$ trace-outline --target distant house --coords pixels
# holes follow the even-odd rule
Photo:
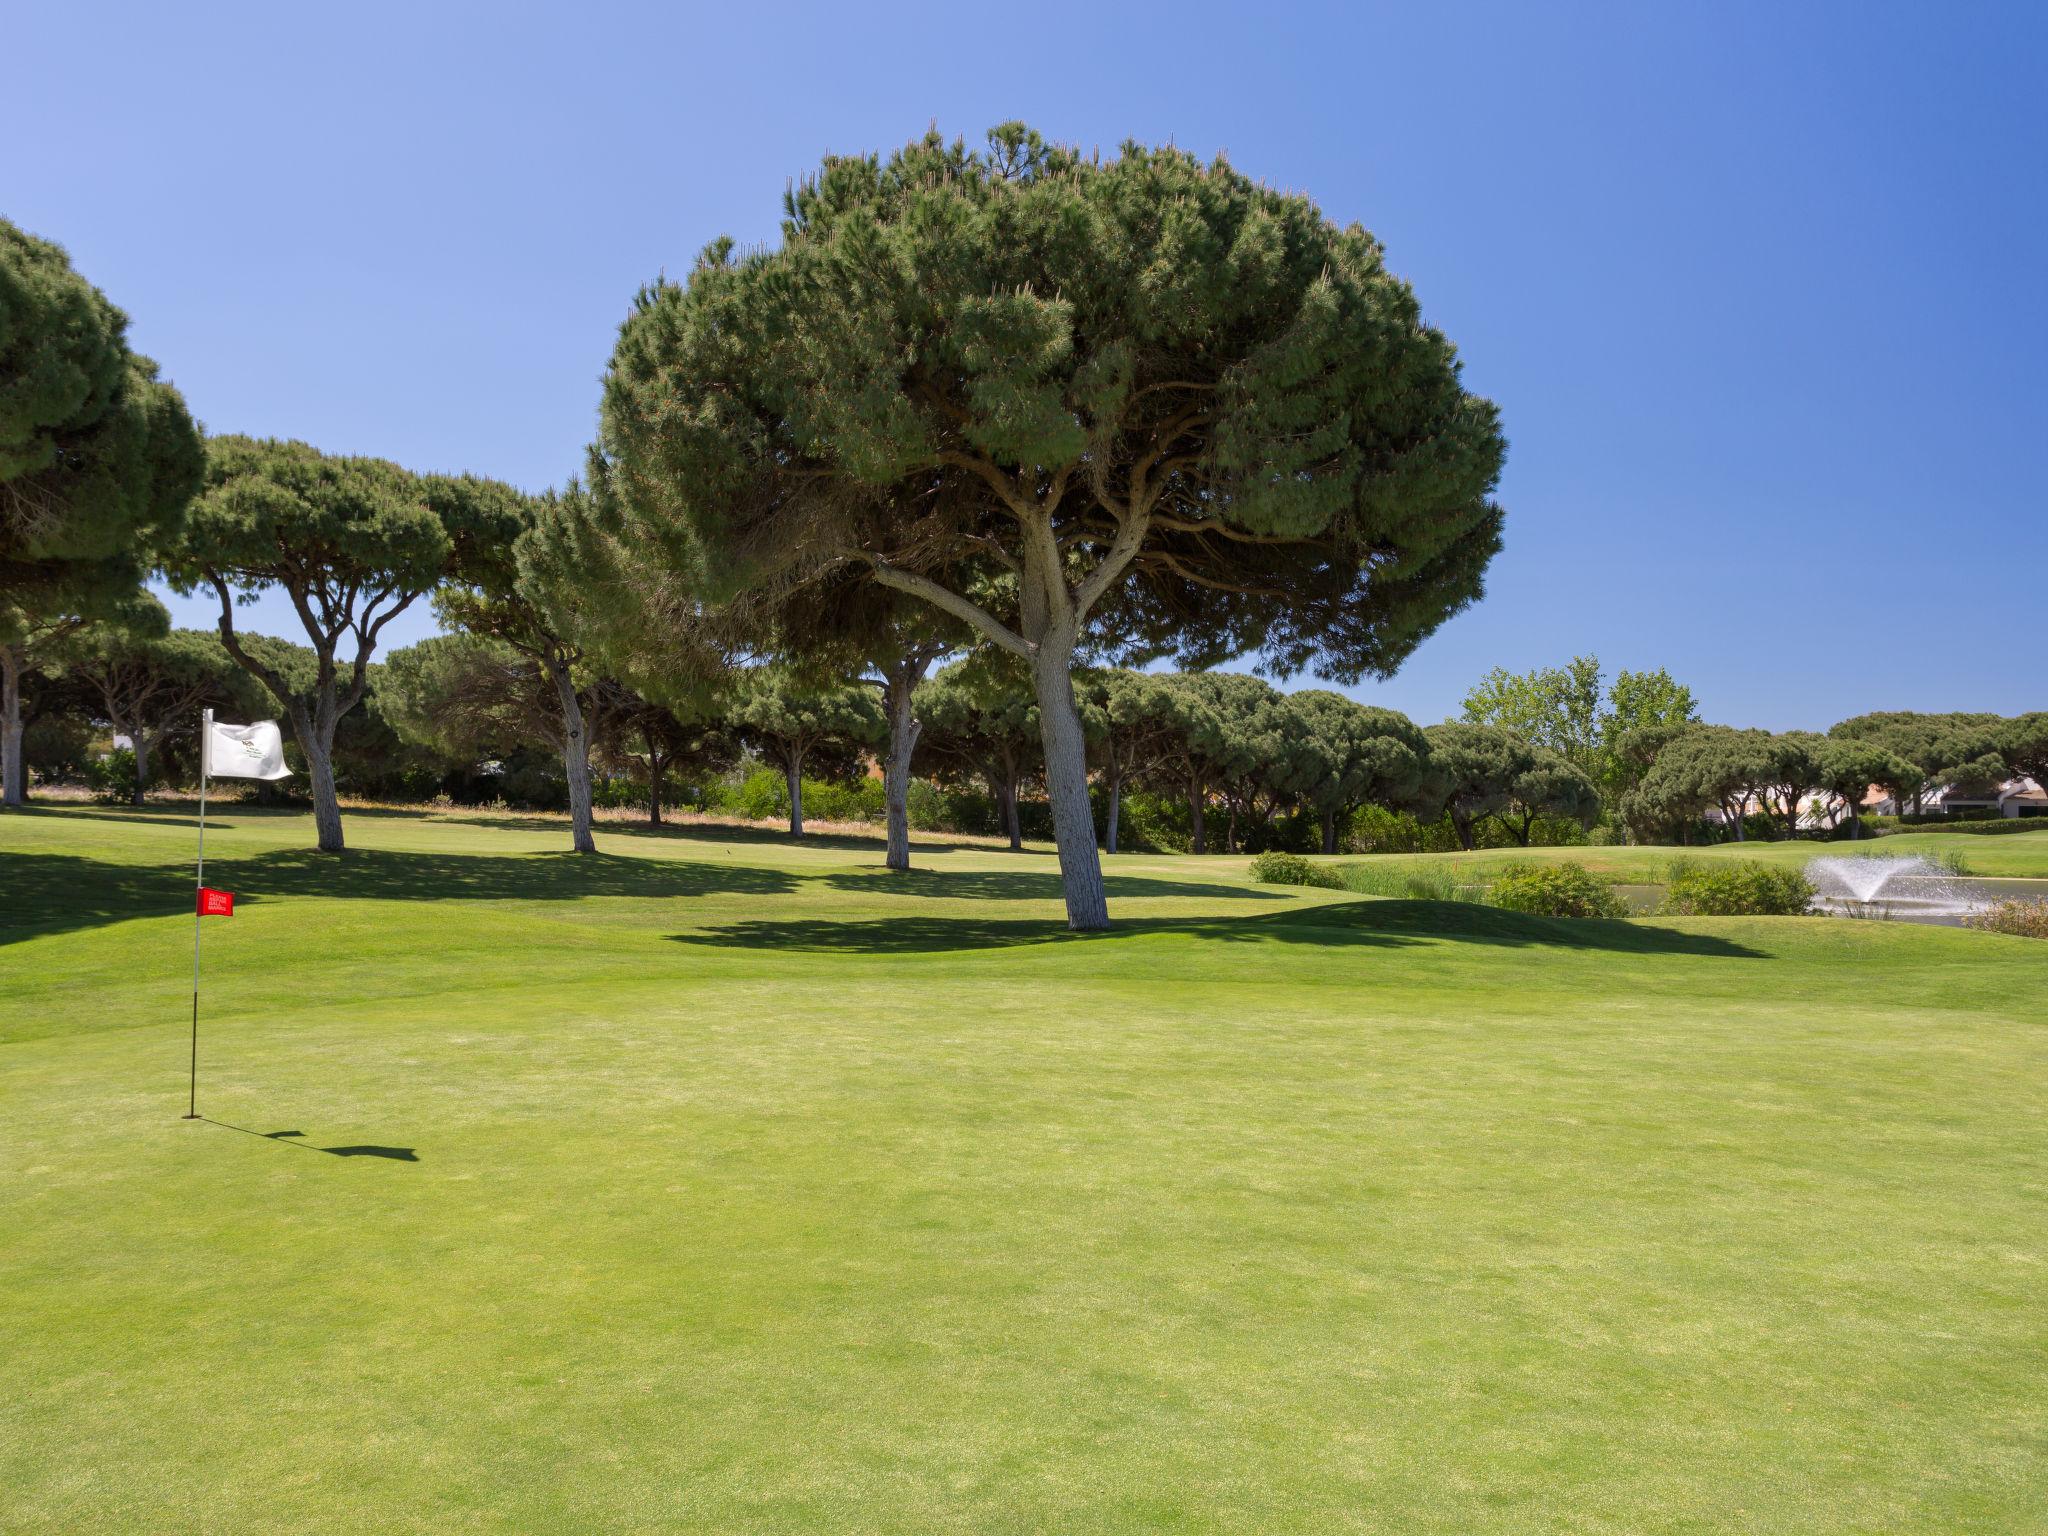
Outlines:
[[[2048,794],[2032,778],[2015,778],[1993,788],[1964,789],[1953,786],[1944,786],[1921,797],[1921,814],[2020,817],[2048,817]],[[1867,812],[1883,815],[1898,814],[1898,807],[1890,796],[1874,789],[1864,808]]]

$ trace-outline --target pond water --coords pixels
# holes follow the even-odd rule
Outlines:
[[[1830,915],[1961,927],[1968,909],[2011,898],[2048,899],[2048,880],[1900,874],[1890,878],[1880,899],[1860,904],[1856,910],[1833,909]],[[1634,916],[1655,914],[1666,892],[1662,884],[1620,884],[1614,888]]]

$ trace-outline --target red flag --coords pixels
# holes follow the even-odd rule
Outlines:
[[[228,891],[201,886],[197,893],[197,911],[200,916],[214,915],[229,916],[233,914],[234,894]]]

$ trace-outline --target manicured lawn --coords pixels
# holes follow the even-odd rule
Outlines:
[[[306,819],[232,811],[208,830],[209,874],[244,904],[209,926],[201,1122],[184,1122],[191,821],[181,811],[0,816],[0,1529],[67,1531],[724,1531],[2025,1532],[2048,1525],[2048,945],[1909,925],[1794,919],[1558,923],[1473,908],[1249,886],[1241,859],[1112,859],[1113,936],[1065,937],[1050,858],[967,849],[920,851],[923,872],[891,879],[874,844],[600,830],[600,857],[574,860],[558,828],[474,818],[353,815],[344,859],[315,856]],[[2034,853],[2007,839],[1952,839],[1986,874]]]

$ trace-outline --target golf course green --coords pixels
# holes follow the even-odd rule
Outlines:
[[[1253,885],[1244,858],[1108,857],[1112,933],[1069,937],[1050,855],[919,844],[914,873],[886,873],[879,840],[601,824],[596,856],[573,856],[557,819],[350,811],[345,856],[314,853],[310,817],[230,806],[209,817],[207,878],[239,903],[206,925],[198,1121],[186,1111],[194,817],[169,806],[36,808],[0,823],[0,1530],[371,1532],[2024,1532],[2048,1523],[2048,943],[1959,930],[1819,919],[1543,920],[1482,907]],[[1983,874],[2048,875],[2047,833],[1943,840]],[[1588,850],[1611,863],[1672,851]]]

